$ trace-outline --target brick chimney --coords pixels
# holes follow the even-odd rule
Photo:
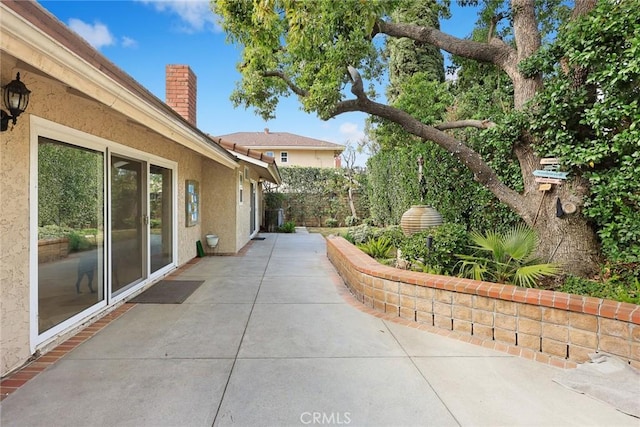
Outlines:
[[[196,76],[190,68],[186,65],[166,65],[166,103],[178,113],[186,119],[191,125],[196,126],[196,110],[197,88],[197,81]]]

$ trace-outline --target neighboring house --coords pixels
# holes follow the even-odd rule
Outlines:
[[[267,128],[262,132],[239,132],[220,136],[225,140],[259,151],[275,158],[277,163],[281,166],[299,166],[310,167],[337,168],[341,167],[340,155],[344,151],[345,146],[329,142],[284,132],[272,132]]]
[[[4,87],[18,75],[31,92],[28,107],[7,130],[0,133],[0,343],[0,377],[18,368],[39,352],[44,353],[78,329],[124,302],[197,256],[197,240],[212,254],[235,254],[256,235],[263,221],[262,182],[281,183],[275,159],[224,140],[214,140],[197,128],[195,120],[195,77],[187,66],[167,66],[167,103],[161,101],[40,6],[36,1],[3,0],[0,5],[0,84]],[[210,233],[218,235],[218,246],[208,249],[205,236]],[[187,106],[179,104],[187,89]],[[46,238],[40,231],[55,234],[55,238]],[[178,86],[182,95],[173,97]],[[64,234],[58,233],[61,226],[67,228]]]

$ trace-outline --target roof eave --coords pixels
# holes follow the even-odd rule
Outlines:
[[[85,57],[73,51],[43,30],[45,26],[51,32],[51,26],[56,26],[55,34],[64,34],[65,39],[76,39],[79,45],[86,43],[36,3],[29,1],[2,0],[0,49],[49,76],[124,115],[130,119],[184,146],[229,168],[237,168],[237,163],[234,157],[221,147],[211,143],[207,135],[184,120],[181,116],[101,55],[98,51],[85,48],[83,52]],[[95,67],[97,62],[100,68]]]

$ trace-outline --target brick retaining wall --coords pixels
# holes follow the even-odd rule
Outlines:
[[[69,240],[66,238],[62,238],[58,239],[54,239],[38,240],[38,262],[41,263],[56,261],[67,257],[69,253]]]
[[[568,366],[590,360],[588,353],[603,352],[615,355],[640,369],[640,306],[632,304],[559,292],[477,281],[455,277],[433,275],[384,266],[341,237],[329,236],[327,240],[327,255],[354,296],[365,305],[379,311],[421,324],[425,324],[460,335],[478,339],[496,349],[561,366]]]

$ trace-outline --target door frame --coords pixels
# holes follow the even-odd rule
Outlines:
[[[128,297],[157,278],[176,268],[178,261],[178,190],[178,163],[174,161],[139,150],[75,129],[30,114],[30,142],[29,227],[29,320],[30,350],[33,354],[37,349],[56,339],[61,334],[79,325],[91,317]],[[38,330],[38,176],[38,141],[40,136],[77,146],[92,149],[103,153],[105,203],[102,207],[105,239],[104,248],[104,261],[103,281],[105,288],[105,298],[93,305],[61,322],[40,334]],[[139,282],[115,296],[111,294],[111,269],[112,257],[110,245],[111,235],[111,215],[109,210],[111,205],[110,170],[112,154],[125,156],[146,163],[145,189],[146,213],[149,209],[149,164],[161,166],[172,170],[172,262],[150,275],[150,243],[149,238],[150,228],[147,220],[145,235],[146,245],[145,268],[146,274]]]

